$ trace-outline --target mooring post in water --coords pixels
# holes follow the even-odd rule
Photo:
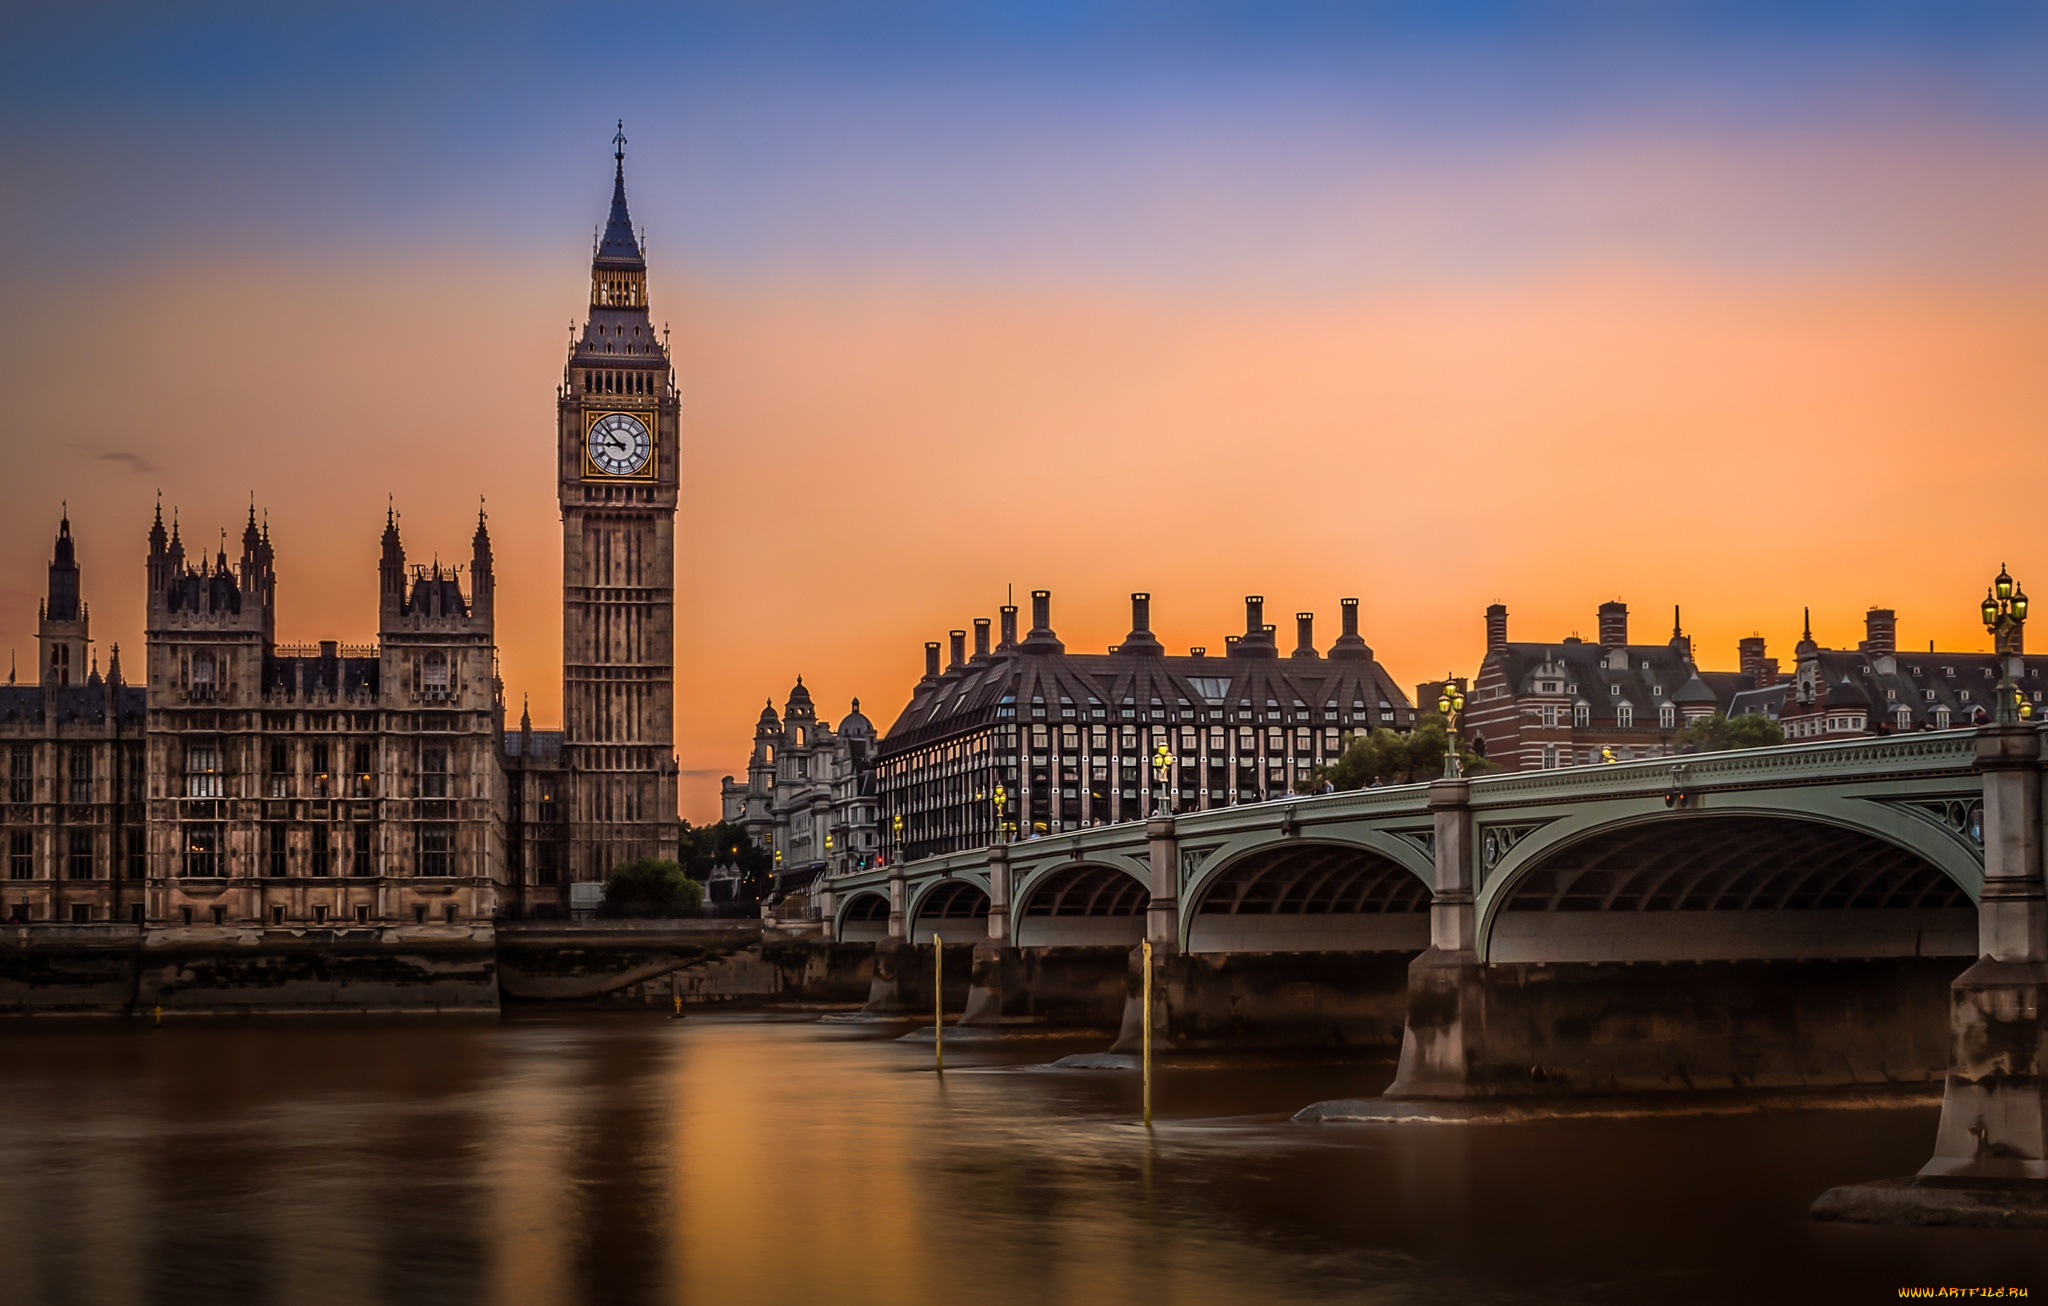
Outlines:
[[[1142,998],[1143,1012],[1142,1057],[1143,1122],[1148,1129],[1152,1125],[1152,945],[1148,939],[1141,943],[1142,963]]]
[[[161,1026],[161,1016],[162,1010],[161,1005],[157,1005],[153,1008],[154,1022],[157,1026]]]
[[[935,1053],[935,1071],[943,1073],[943,1004],[942,981],[942,937],[934,932],[934,1006],[935,1018],[934,1031]]]

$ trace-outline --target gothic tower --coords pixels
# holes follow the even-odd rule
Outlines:
[[[88,674],[86,662],[91,643],[87,609],[80,597],[80,576],[66,510],[61,521],[49,569],[48,595],[39,614],[38,638],[41,683],[60,686],[85,683]]]
[[[678,496],[678,395],[665,342],[655,336],[648,310],[645,260],[630,219],[623,183],[623,128],[614,139],[616,168],[609,217],[594,249],[589,316],[570,351],[558,400],[558,484],[563,523],[564,643],[564,762],[570,774],[570,879],[596,882],[620,862],[643,856],[675,857],[679,838],[674,730],[674,530]]]

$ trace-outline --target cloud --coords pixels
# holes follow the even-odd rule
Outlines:
[[[97,455],[98,460],[118,463],[126,466],[128,470],[139,473],[152,473],[159,470],[157,463],[135,452],[117,450],[102,452]]]

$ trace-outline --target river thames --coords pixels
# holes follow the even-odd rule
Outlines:
[[[0,1301],[12,1303],[456,1303],[1181,1302],[1816,1302],[1897,1300],[1899,1287],[2012,1285],[2048,1293],[2048,1238],[2026,1233],[1853,1227],[1812,1223],[1806,1206],[1831,1184],[1911,1172],[1927,1157],[1937,1114],[1929,1107],[1470,1126],[1317,1126],[1289,1122],[1310,1101],[1378,1092],[1392,1076],[1391,1063],[1211,1060],[1161,1071],[1156,1127],[1140,1127],[1134,1074],[1046,1070],[1060,1054],[1101,1049],[1100,1036],[950,1044],[944,1077],[931,1073],[931,1045],[893,1042],[892,1029],[785,1018],[694,1014],[681,1022],[637,1015],[463,1020],[14,1025],[0,1074]]]

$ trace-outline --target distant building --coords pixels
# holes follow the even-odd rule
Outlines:
[[[1701,671],[1675,614],[1672,638],[1656,645],[1629,643],[1627,606],[1609,601],[1597,610],[1598,643],[1587,643],[1575,635],[1552,643],[1518,643],[1508,640],[1507,609],[1498,603],[1485,610],[1487,651],[1468,696],[1461,732],[1492,767],[1509,770],[1559,767],[1600,761],[1606,748],[1619,760],[1662,756],[1672,748],[1675,735],[1693,721],[1727,710],[1739,692],[1756,684],[1764,659],[1761,639],[1743,640],[1743,658],[1754,665],[1744,672]]]
[[[770,701],[759,716],[744,785],[727,775],[721,783],[721,819],[743,826],[751,840],[774,855],[776,894],[802,893],[819,876],[844,874],[879,864],[883,849],[876,779],[875,730],[856,700],[836,729],[816,716],[810,693],[799,677],[779,718]]]
[[[926,673],[880,744],[878,769],[888,855],[915,858],[988,843],[996,835],[998,785],[1009,802],[1001,818],[1020,838],[1143,818],[1155,806],[1153,757],[1163,745],[1169,758],[1166,802],[1175,810],[1197,810],[1306,792],[1314,767],[1335,761],[1355,734],[1379,726],[1407,730],[1416,712],[1357,632],[1357,599],[1342,600],[1343,630],[1326,654],[1315,649],[1311,613],[1297,613],[1297,647],[1283,657],[1258,596],[1248,597],[1246,632],[1227,637],[1222,657],[1198,647],[1185,656],[1169,656],[1149,627],[1149,594],[1133,594],[1131,633],[1105,654],[1069,654],[1050,625],[1050,593],[1032,593],[1033,626],[1020,640],[1015,605],[1001,608],[1000,640],[991,648],[989,620],[976,620],[972,655],[963,629],[950,632],[950,657],[942,668],[938,642],[926,644]]]
[[[1990,720],[1995,711],[1993,692],[2000,674],[2000,659],[1996,654],[1897,650],[1897,616],[1892,609],[1871,608],[1866,614],[1866,638],[1853,650],[1824,650],[1812,637],[1809,619],[1795,653],[1797,666],[1789,681],[1750,689],[1735,696],[1730,715],[1762,714],[1778,721],[1791,742],[1913,731],[1962,728]],[[2023,658],[2018,687],[2039,712],[2043,701],[2042,659]]]
[[[146,847],[145,690],[123,683],[118,644],[112,648],[104,678],[92,650],[88,607],[81,597],[80,573],[67,514],[59,525],[39,620],[35,683],[16,685],[13,671],[0,694],[0,765],[4,765],[4,807],[0,807],[0,851],[6,858],[4,890],[0,890],[0,919],[23,923],[142,922],[146,913]]]

